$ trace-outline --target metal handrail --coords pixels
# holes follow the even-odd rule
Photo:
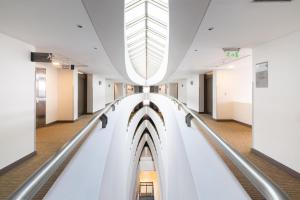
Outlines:
[[[268,177],[259,169],[251,162],[242,155],[236,150],[232,147],[223,139],[216,133],[212,129],[207,126],[207,124],[185,105],[173,97],[169,96],[168,97],[175,102],[194,118],[206,131],[206,133],[222,150],[225,154],[234,164],[247,178],[258,191],[268,200],[287,200],[289,199],[288,195],[284,192]]]
[[[89,123],[82,129],[69,141],[62,147],[50,158],[33,174],[7,199],[12,200],[25,200],[32,199],[42,187],[56,171],[66,159],[76,148],[80,146],[80,145],[88,135],[94,126],[99,122],[99,118],[104,114],[108,112],[112,106],[119,102],[123,98],[119,98],[108,105],[95,116],[91,119]]]

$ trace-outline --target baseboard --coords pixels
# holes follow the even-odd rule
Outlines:
[[[294,177],[298,179],[300,179],[300,173],[299,173],[296,171],[292,169],[277,161],[261,152],[260,151],[253,148],[251,148],[251,152],[260,157],[266,160],[272,164],[276,166],[289,174]]]
[[[48,127],[56,124],[63,123],[73,123],[77,121],[78,119],[74,120],[60,120],[54,121],[45,125],[44,127]],[[41,128],[43,128],[42,126]]]
[[[236,120],[232,120],[235,122],[248,127],[252,128],[252,125],[242,122]]]
[[[57,120],[56,123],[73,123],[77,121],[78,119],[74,120]]]
[[[23,157],[11,164],[1,169],[0,170],[0,175],[2,175],[10,170],[15,167],[22,163],[26,160],[34,156],[35,154],[36,156],[36,151],[33,152]]]
[[[252,125],[245,123],[232,119],[214,119],[215,121],[222,122],[235,122],[241,124],[241,125],[246,126],[252,128]]]

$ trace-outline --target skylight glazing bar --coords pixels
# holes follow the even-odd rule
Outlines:
[[[144,79],[146,84],[148,80],[152,78],[151,76],[162,76],[156,73],[161,68],[166,69],[168,50],[169,31],[168,0],[131,0],[133,1],[125,0],[125,5],[124,9],[125,13],[124,21],[125,37],[125,47],[129,60],[126,60],[126,67],[131,66],[132,70],[136,72],[135,76],[139,76]]]
[[[125,11],[126,12],[130,11],[131,10],[145,2],[145,0],[138,0],[134,2],[130,2],[129,5],[126,6]]]

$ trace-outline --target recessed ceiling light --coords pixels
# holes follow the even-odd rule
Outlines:
[[[210,31],[214,30],[214,27],[209,27],[208,30]]]
[[[77,24],[77,27],[81,29],[82,27],[83,29],[83,26],[79,24]]]
[[[52,64],[56,66],[60,65],[60,63],[58,62],[52,62]]]

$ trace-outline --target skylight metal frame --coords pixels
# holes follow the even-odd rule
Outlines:
[[[146,85],[154,80],[160,79],[165,75],[168,58],[169,36],[169,23],[168,0],[125,0],[126,2],[124,9],[125,12],[124,21],[125,51],[126,69],[131,79],[139,80],[139,82],[143,82],[142,85]],[[158,71],[153,75],[149,76],[147,71]],[[144,65],[140,62],[145,60]],[[135,7],[136,9],[136,17],[135,14]]]

